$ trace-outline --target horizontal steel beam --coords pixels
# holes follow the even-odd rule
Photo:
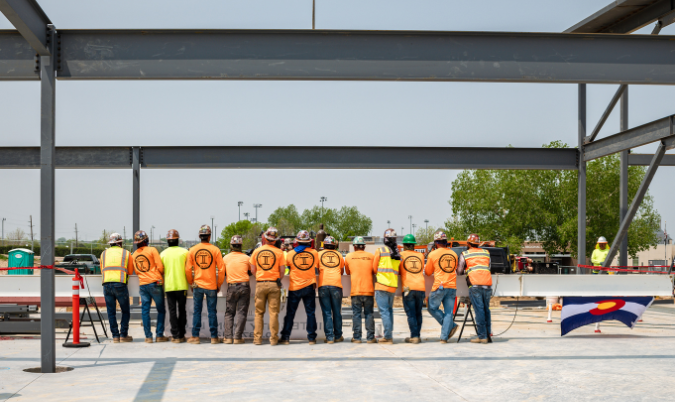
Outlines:
[[[36,53],[25,39],[16,31],[0,31],[0,81],[5,80],[40,80],[38,59]]]
[[[142,147],[141,164],[142,168],[161,169],[175,168],[188,169],[192,168],[263,169],[530,169],[577,170],[577,149],[533,148],[462,148],[440,147],[284,147],[245,146],[241,147],[206,147]],[[56,168],[105,169],[131,168],[131,147],[56,147]],[[10,169],[39,168],[39,148],[0,147],[0,168]]]
[[[571,33],[610,33],[625,34],[633,32],[641,28],[666,16],[673,8],[673,4],[671,0],[616,0],[610,4],[565,31]]]
[[[269,30],[59,30],[58,35],[60,50],[57,56],[58,79],[217,79],[240,80],[325,80],[458,81],[561,83],[674,84],[675,44],[673,37],[641,35],[628,36],[583,34],[474,32]],[[12,59],[13,46],[0,50],[0,59]],[[0,79],[10,78],[0,70]],[[15,45],[21,48],[22,44],[19,40]]]
[[[48,38],[47,31],[47,26],[52,23],[35,0],[0,0],[0,11],[19,32],[36,52],[41,56],[47,56],[51,55],[47,42]]]
[[[629,165],[636,166],[649,166],[654,154],[629,154]],[[675,154],[666,154],[661,161],[660,166],[675,166]]]
[[[612,154],[658,141],[673,136],[674,132],[673,124],[675,116],[668,116],[660,119],[622,132],[614,135],[597,140],[585,146],[584,160],[588,161]],[[672,145],[667,142],[669,148]],[[674,139],[670,138],[668,142]]]

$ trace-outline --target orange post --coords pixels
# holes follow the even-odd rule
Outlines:
[[[83,279],[79,274],[79,272],[76,267],[73,278],[72,292],[72,325],[73,341],[64,343],[63,347],[87,347],[91,345],[87,342],[80,342],[80,293],[79,295],[80,288],[84,289]]]

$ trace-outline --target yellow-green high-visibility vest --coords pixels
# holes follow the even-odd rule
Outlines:
[[[103,283],[114,282],[122,283],[126,284],[128,279],[127,270],[127,266],[130,258],[130,253],[121,247],[113,246],[103,252],[100,259],[102,276]]]
[[[391,249],[385,246],[379,249],[380,253],[380,257],[376,277],[378,283],[389,287],[398,288],[398,278],[400,261],[391,259]]]

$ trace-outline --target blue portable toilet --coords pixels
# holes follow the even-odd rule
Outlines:
[[[8,267],[12,268],[19,267],[34,267],[34,252],[27,249],[20,248],[18,249],[14,249],[9,251],[8,256]],[[12,270],[8,271],[9,275],[34,275],[34,269],[20,269],[18,270]]]

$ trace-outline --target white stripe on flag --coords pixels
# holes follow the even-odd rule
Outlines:
[[[579,314],[586,313],[595,308],[599,305],[596,303],[586,303],[584,304],[577,304],[565,306],[564,305],[561,314],[561,321],[569,317]],[[631,302],[627,302],[620,310],[624,310],[636,315],[639,319],[648,306],[643,305],[643,304]]]

